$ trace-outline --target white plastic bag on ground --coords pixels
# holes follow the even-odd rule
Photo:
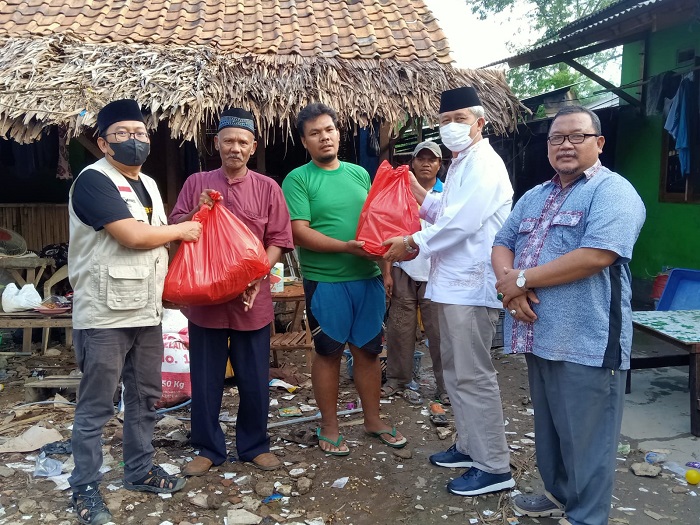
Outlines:
[[[33,284],[26,284],[20,289],[13,283],[9,283],[5,288],[2,294],[2,305],[3,311],[9,313],[30,310],[39,307],[42,301],[41,297],[35,288]]]
[[[156,405],[159,408],[173,406],[181,403],[191,398],[191,386],[189,364],[189,353],[187,336],[180,335],[176,333],[163,333],[164,351],[161,372],[162,370],[162,397]]]

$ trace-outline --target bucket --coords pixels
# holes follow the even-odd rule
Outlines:
[[[651,299],[656,300],[660,299],[663,293],[665,287],[669,278],[669,274],[665,273],[661,273],[656,276],[653,282],[651,294],[650,295]]]

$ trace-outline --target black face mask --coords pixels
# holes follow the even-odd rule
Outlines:
[[[138,141],[133,138],[123,142],[114,143],[110,142],[109,145],[114,152],[113,159],[118,162],[126,166],[140,166],[144,164],[150,152],[150,143]]]

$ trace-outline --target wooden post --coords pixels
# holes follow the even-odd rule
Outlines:
[[[379,135],[379,147],[380,145],[379,163],[385,160],[390,162],[393,154],[392,149],[392,142],[391,137],[392,125],[387,122],[381,122],[380,126]]]
[[[261,136],[257,144],[256,154],[256,169],[259,173],[266,174],[266,136]]]

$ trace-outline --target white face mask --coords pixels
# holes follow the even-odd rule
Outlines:
[[[478,120],[471,124],[467,124],[452,122],[442,126],[439,129],[442,142],[450,151],[457,153],[465,150],[472,144],[473,139],[470,135],[471,128]]]

